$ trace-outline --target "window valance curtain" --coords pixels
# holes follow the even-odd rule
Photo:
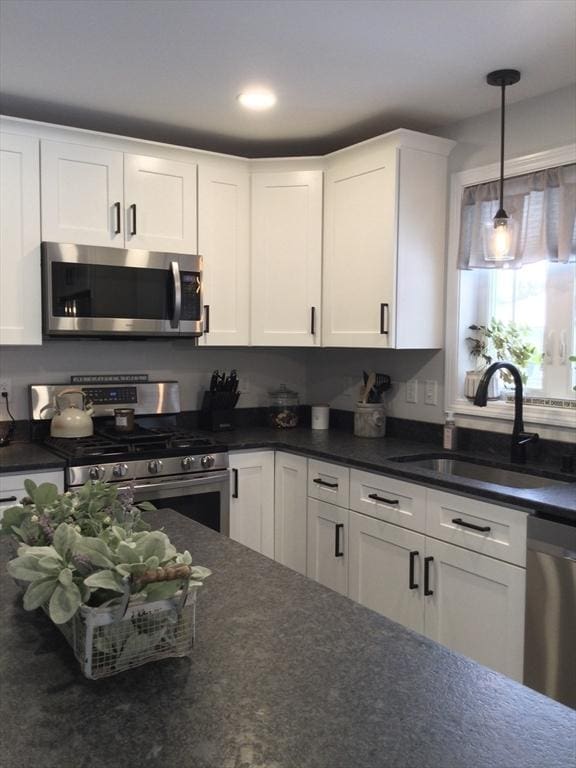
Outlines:
[[[526,175],[505,179],[504,207],[509,216],[518,222],[518,233],[513,260],[506,262],[507,268],[515,268],[542,260],[567,263],[576,261],[576,164],[547,169]],[[498,180],[466,188],[463,193],[458,261],[458,269],[477,269],[502,268],[503,264],[484,260],[483,227],[491,222],[499,207],[499,187]]]

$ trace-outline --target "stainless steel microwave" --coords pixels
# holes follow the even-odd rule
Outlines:
[[[46,336],[148,336],[197,337],[203,333],[202,275],[202,256],[43,242],[42,247],[42,277],[43,331]]]

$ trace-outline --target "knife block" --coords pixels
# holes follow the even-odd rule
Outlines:
[[[199,416],[199,426],[203,429],[215,432],[230,431],[235,430],[235,421],[234,406],[238,398],[236,393],[220,392],[212,392],[206,391],[203,398],[202,407]]]

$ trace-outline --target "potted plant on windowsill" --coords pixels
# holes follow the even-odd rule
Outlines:
[[[467,398],[473,401],[479,383],[487,367],[495,361],[506,361],[514,363],[519,369],[523,383],[527,382],[528,375],[527,366],[538,359],[536,348],[527,341],[528,328],[517,326],[514,322],[506,323],[492,318],[488,325],[473,324],[468,328],[476,334],[465,338],[469,345],[471,357],[475,360],[475,369],[466,372],[464,391]],[[493,376],[489,385],[488,400],[498,400],[501,395],[501,383],[505,388],[513,385],[513,381],[509,372],[501,370],[498,376]]]

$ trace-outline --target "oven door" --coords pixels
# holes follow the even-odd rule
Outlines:
[[[44,333],[49,336],[68,335],[156,335],[199,336],[203,330],[202,307],[202,260],[201,256],[52,243],[42,243],[42,252]]]
[[[161,480],[139,480],[133,485],[119,487],[132,488],[135,502],[150,501],[159,509],[170,508],[189,518],[229,536],[230,525],[229,514],[229,472],[226,470],[200,474],[194,476],[172,477]]]

